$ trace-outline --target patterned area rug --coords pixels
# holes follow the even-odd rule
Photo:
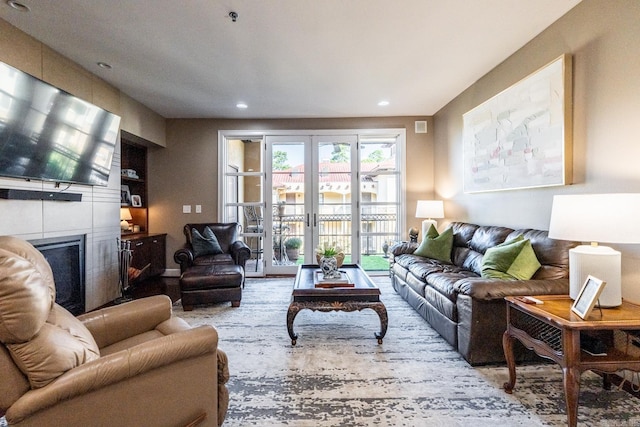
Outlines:
[[[179,302],[174,305],[175,312],[193,325],[212,324],[217,328],[220,338],[219,346],[229,355],[231,378],[228,385],[231,398],[225,426],[475,426],[563,426],[567,424],[560,369],[554,364],[518,366],[516,387],[512,396],[501,389],[508,376],[506,367],[471,367],[393,290],[388,277],[373,277],[380,288],[389,316],[389,328],[381,346],[373,336],[380,328],[379,317],[371,310],[350,313],[301,311],[295,320],[294,331],[299,335],[296,347],[292,346],[286,328],[286,318],[293,278],[265,279],[248,279],[240,308],[231,308],[229,303],[197,308],[191,312],[184,312]],[[622,390],[603,391],[598,375],[588,372],[582,375],[579,414],[579,426],[640,426],[640,401]]]

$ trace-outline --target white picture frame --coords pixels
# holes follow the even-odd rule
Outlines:
[[[131,205],[134,207],[142,207],[142,203],[141,196],[139,195],[131,195]]]
[[[463,189],[465,193],[473,193],[564,185],[572,183],[572,59],[570,55],[564,54],[548,64],[463,115]]]
[[[128,185],[121,185],[121,206],[131,206],[131,197],[130,190]]]
[[[588,275],[582,287],[571,308],[571,311],[578,315],[583,320],[587,318],[593,309],[606,284],[607,283],[595,277]]]

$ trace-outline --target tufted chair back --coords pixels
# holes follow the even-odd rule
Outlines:
[[[51,268],[42,254],[26,241],[9,236],[0,236],[0,340],[2,344],[0,352],[0,368],[10,381],[0,381],[0,408],[5,409],[16,401],[26,390],[43,387],[68,370],[86,362],[99,358],[99,349],[91,334],[82,323],[66,310],[55,303],[55,285]]]

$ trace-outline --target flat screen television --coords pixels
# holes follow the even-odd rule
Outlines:
[[[48,84],[0,61],[0,176],[27,179],[102,186],[107,186],[120,124],[120,117]]]

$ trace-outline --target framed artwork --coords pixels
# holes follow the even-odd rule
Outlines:
[[[572,175],[572,65],[571,55],[565,54],[492,98],[479,105],[463,115],[464,193],[470,193],[563,185],[570,184]]]
[[[142,203],[141,196],[139,195],[131,195],[131,205],[134,207],[142,207]]]
[[[583,319],[587,318],[591,312],[606,284],[607,283],[590,275],[586,279],[581,289],[572,306],[571,310]]]
[[[131,196],[130,192],[129,187],[128,185],[121,185],[121,206],[131,206]]]

